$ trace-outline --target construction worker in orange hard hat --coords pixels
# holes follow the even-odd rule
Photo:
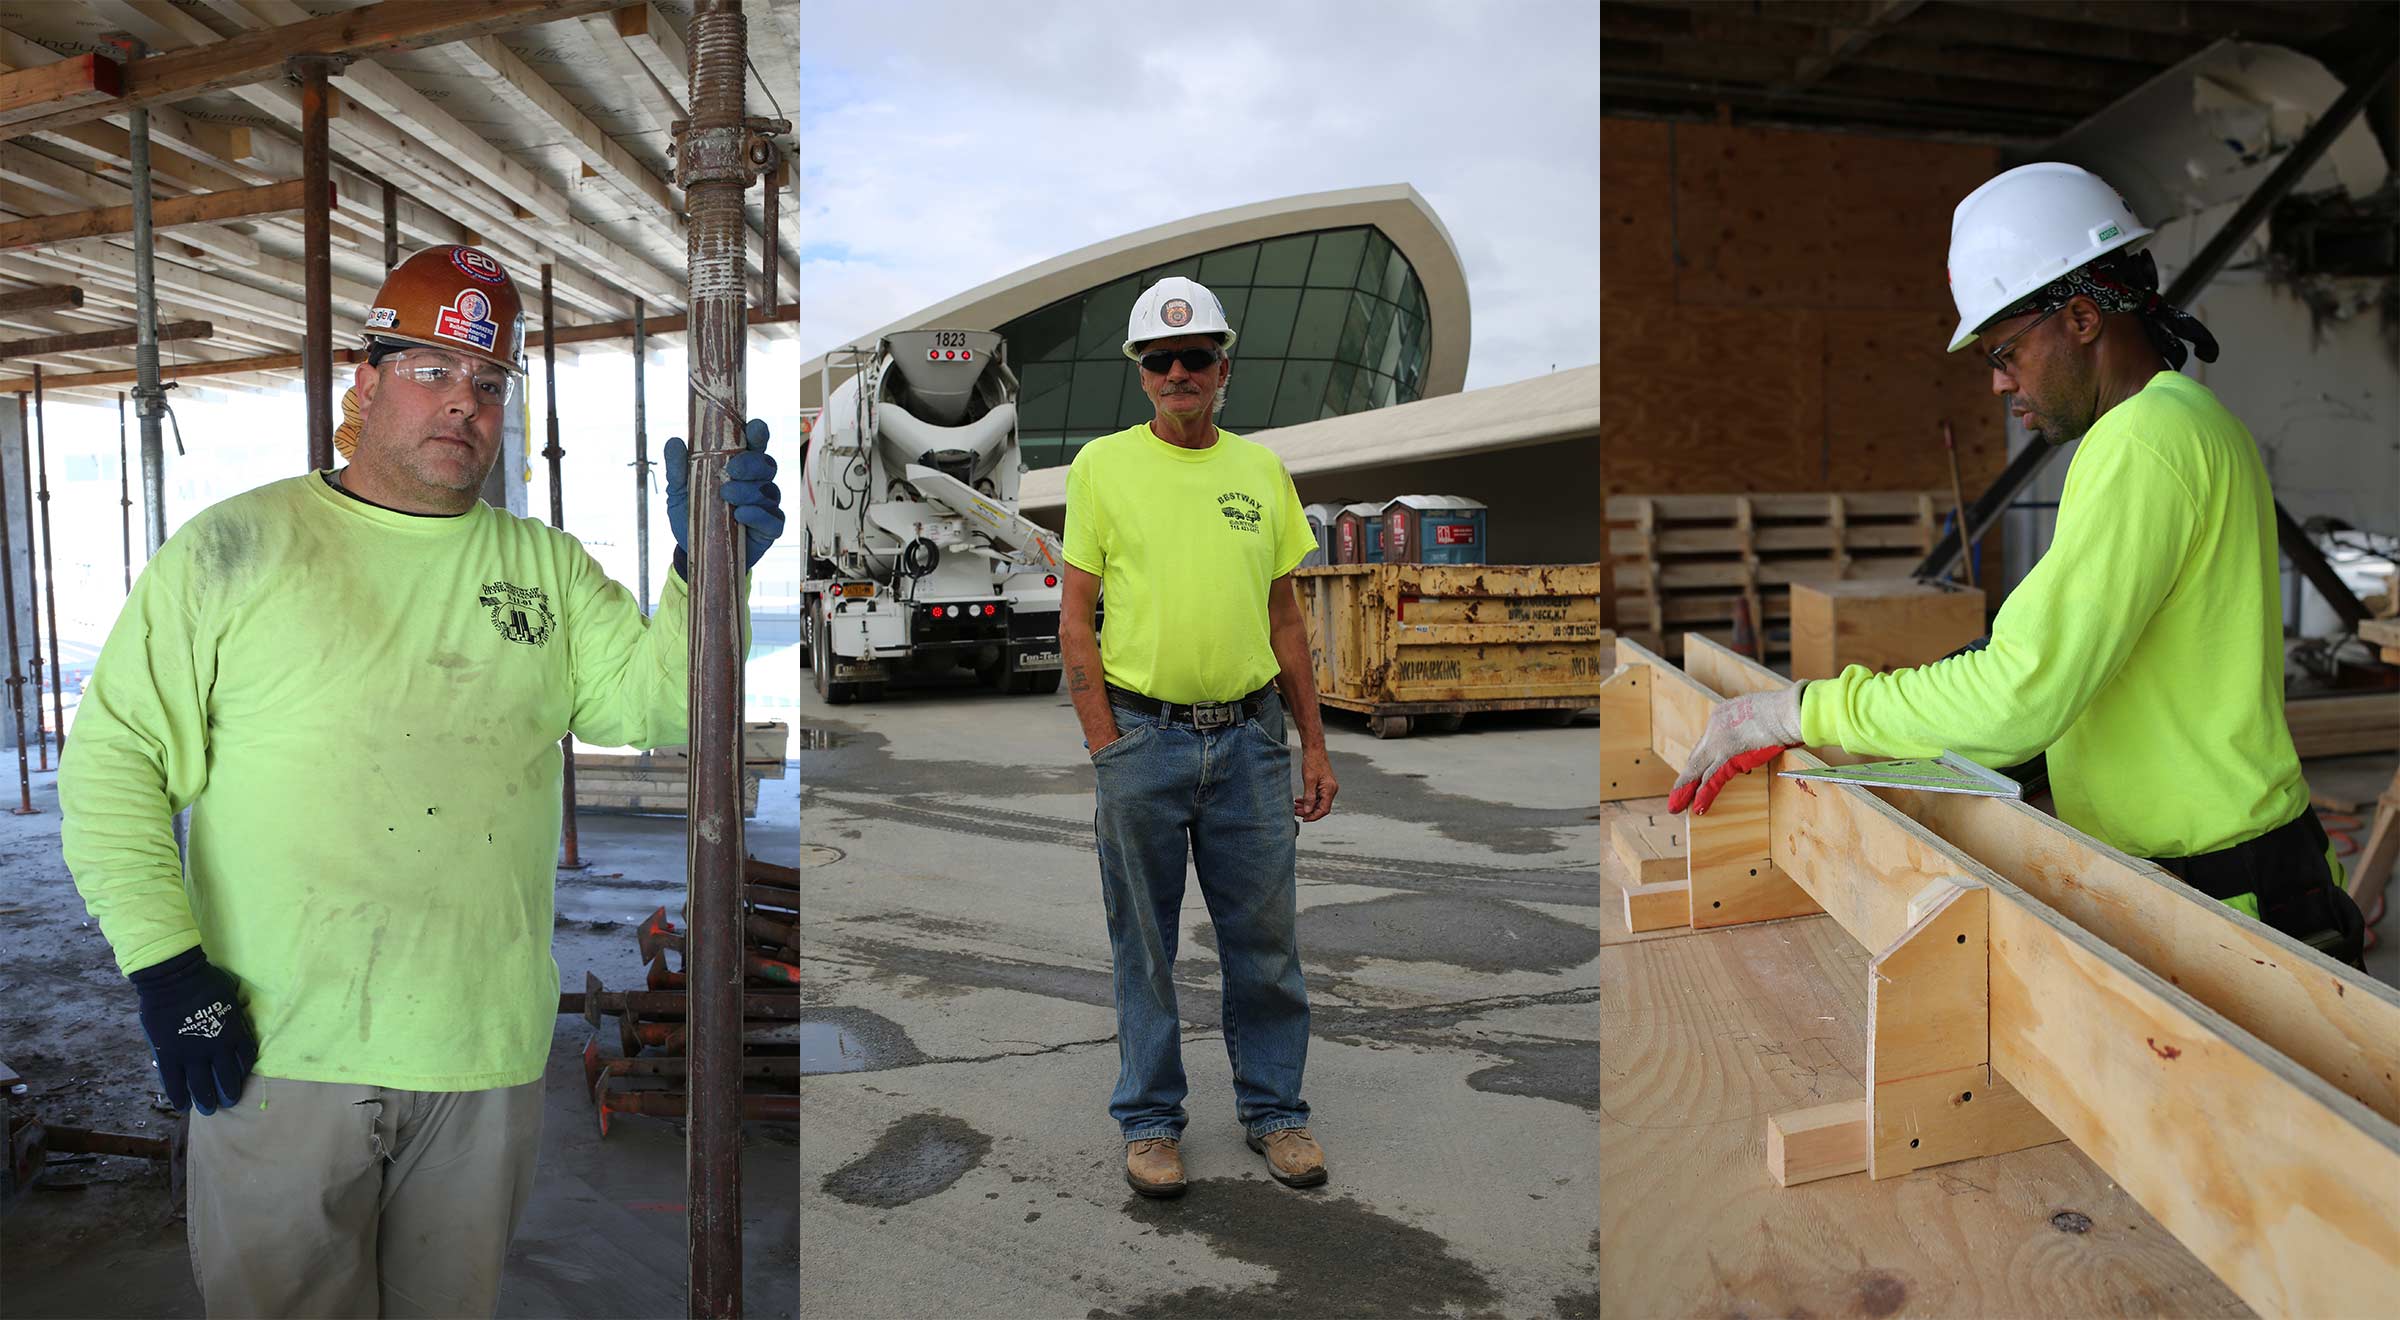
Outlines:
[[[209,1315],[492,1315],[509,1242],[532,1186],[560,976],[551,952],[565,736],[603,746],[662,747],[687,741],[689,600],[683,549],[650,617],[573,536],[479,501],[524,364],[523,301],[503,264],[480,248],[447,245],[417,253],[390,273],[364,324],[368,351],[345,402],[344,468],[277,480],[202,510],[165,542],[139,578],[96,663],[58,779],[65,861],[134,991],[161,1085],[176,1107],[197,1110],[188,1143],[188,1241]],[[754,421],[722,484],[756,559],[783,525],[763,425]],[[681,442],[668,445],[670,512],[685,493]],[[180,858],[173,820],[189,808],[188,852]]]

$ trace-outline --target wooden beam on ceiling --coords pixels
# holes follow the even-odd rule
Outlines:
[[[0,137],[103,117],[114,110],[174,101],[280,77],[289,56],[306,53],[360,58],[474,37],[604,11],[621,0],[384,0],[378,3],[135,61],[123,73],[122,94],[115,98],[72,106],[0,127]]]
[[[619,10],[612,14],[588,16],[578,22],[587,39],[630,94],[625,104],[646,124],[652,137],[663,140],[670,134],[672,122],[689,117],[677,96],[652,73],[629,45],[620,28],[621,16],[629,11]]]
[[[670,20],[652,4],[642,3],[614,10],[610,16],[615,32],[665,93],[680,118],[689,118],[685,105],[689,78],[689,55],[683,39]]]
[[[81,208],[98,208],[129,204],[131,189],[100,178],[17,143],[0,143],[0,177]],[[190,223],[179,230],[176,238],[233,265],[254,265],[259,255],[255,240],[211,223]],[[30,214],[49,214],[49,209],[31,206],[21,197],[12,203],[13,209]]]
[[[491,91],[530,119],[548,123],[564,135],[564,143],[577,155],[584,169],[610,182],[667,237],[683,241],[683,205],[668,183],[622,148],[548,82],[493,36],[447,46],[445,50],[465,70],[485,78]]]
[[[79,308],[83,306],[84,294],[80,288],[69,285],[37,285],[31,288],[0,292],[0,312],[35,311],[56,308]]]
[[[0,75],[0,126],[44,116],[61,109],[113,102],[122,90],[120,72],[117,63],[97,54],[87,54]]]
[[[28,339],[0,342],[0,359],[32,357],[90,349],[130,347],[137,343],[139,330],[132,328],[114,330],[52,335]],[[214,333],[212,323],[202,320],[165,322],[156,328],[156,342],[209,339]]]
[[[303,210],[305,183],[295,180],[224,192],[194,194],[154,201],[151,208],[153,227],[163,231],[187,224]],[[133,232],[135,220],[131,204],[46,216],[0,224],[0,250],[63,240]]]

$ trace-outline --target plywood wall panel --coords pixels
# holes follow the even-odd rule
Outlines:
[[[1611,492],[1649,494],[1679,491],[1766,491],[1818,489],[1824,401],[1823,319],[1815,314],[1774,310],[1602,303],[1602,481]]]

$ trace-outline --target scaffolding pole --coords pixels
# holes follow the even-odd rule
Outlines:
[[[57,744],[62,763],[67,733],[67,726],[63,710],[64,669],[60,662],[59,638],[55,604],[55,553],[49,513],[51,496],[47,480],[46,449],[47,429],[44,408],[41,369],[37,364],[34,368],[34,410],[36,425],[35,469],[39,478],[38,503],[42,552],[42,590],[49,632],[49,650],[51,689]]]
[[[124,556],[124,582],[128,598],[132,589],[133,569],[131,526],[131,512],[133,504],[130,495],[130,482],[125,414],[126,397],[123,391],[118,391],[118,411],[120,447],[120,492],[121,526]]]
[[[20,775],[21,805],[11,809],[14,815],[37,814],[30,797],[30,768],[26,748],[23,696],[24,677],[21,672],[13,566],[13,553],[10,546],[11,529],[7,506],[4,468],[0,468],[0,596],[6,596],[6,634],[9,656],[8,684],[15,730],[15,743]],[[19,395],[20,442],[27,436],[27,400]],[[39,703],[37,694],[36,709],[38,719]]]
[[[307,471],[330,470],[335,462],[331,366],[330,165],[328,135],[329,101],[328,76],[348,61],[320,55],[295,56],[290,63],[299,80],[302,120],[302,162],[305,187],[303,218],[305,328],[301,354],[307,412]]]
[[[148,109],[135,107],[128,116],[131,200],[134,223],[132,250],[136,298],[136,381],[133,396],[139,426],[145,512],[146,558],[155,557],[167,536],[165,531],[162,422],[165,410],[165,391],[160,381],[157,321]],[[136,39],[127,45],[129,63],[142,57],[142,44]]]
[[[553,267],[545,262],[542,266],[542,318],[545,335],[544,356],[547,403],[547,445],[543,453],[548,463],[552,527],[564,531],[560,428],[557,405],[555,347],[549,338],[554,326]],[[572,871],[584,870],[587,864],[580,858],[578,830],[574,740],[571,731],[562,741],[562,841],[558,869]]]
[[[686,554],[690,578],[690,797],[686,830],[690,917],[687,942],[688,1052],[687,1200],[689,1207],[689,1314],[697,1320],[722,1320],[742,1314],[739,1156],[743,1102],[741,1093],[743,813],[739,788],[742,692],[741,581],[745,563],[742,530],[721,497],[726,461],[744,445],[747,307],[745,192],[775,154],[768,133],[788,131],[788,122],[746,118],[744,100],[747,55],[745,20],[739,0],[697,0],[688,30],[690,121],[678,126],[678,182],[685,190],[688,211],[689,471]]]
[[[23,507],[27,516],[26,550],[29,609],[32,697],[36,738],[37,771],[49,771],[47,715],[43,708],[44,661],[41,628],[42,618],[38,593],[39,569],[34,528],[34,491],[33,480],[34,434],[43,424],[41,389],[42,369],[34,366],[33,431],[22,432],[25,451],[22,467]]]
[[[636,478],[637,589],[640,608],[645,617],[650,613],[650,569],[648,499],[649,464],[646,446],[646,391],[645,374],[647,345],[644,301],[637,296],[634,303],[633,362],[633,435]]]

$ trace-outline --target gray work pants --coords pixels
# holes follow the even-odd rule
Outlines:
[[[419,1092],[364,1085],[296,1081],[253,1074],[235,1107],[190,1118],[187,1177],[188,1236],[196,1279],[211,1320],[259,1317],[387,1318],[492,1316],[508,1245],[529,1198],[539,1145],[543,1083],[469,1092]]]

